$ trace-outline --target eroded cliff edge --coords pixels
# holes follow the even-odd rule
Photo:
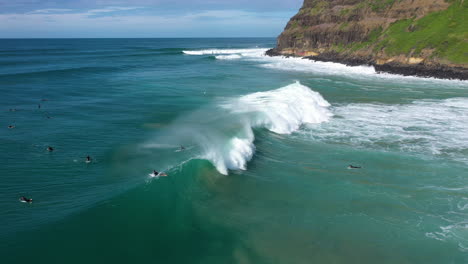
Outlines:
[[[468,0],[304,0],[304,4],[297,14],[291,18],[286,27],[277,40],[277,47],[267,52],[268,55],[301,56],[316,60],[338,62],[350,65],[373,65],[377,71],[389,72],[407,75],[428,76],[443,78],[468,80]]]

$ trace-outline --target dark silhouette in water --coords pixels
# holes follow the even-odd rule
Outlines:
[[[32,203],[33,201],[33,199],[31,198],[27,198],[23,196],[18,199],[22,202]]]
[[[349,164],[348,169],[360,169],[363,167],[350,165]]]
[[[54,151],[54,148],[50,146],[49,147],[48,145],[47,150],[50,152]]]

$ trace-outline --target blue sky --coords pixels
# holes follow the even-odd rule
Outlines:
[[[0,38],[59,38],[82,37],[276,37],[283,29],[290,17],[294,15],[300,7],[304,0],[133,0],[57,0],[53,1],[45,0],[0,0]]]

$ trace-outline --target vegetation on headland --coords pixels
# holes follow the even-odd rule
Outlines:
[[[305,54],[309,52],[321,53],[334,52],[346,57],[368,57],[386,61],[398,57],[401,63],[406,58],[422,58],[423,63],[451,65],[457,65],[468,69],[468,0],[366,0],[362,1],[346,0],[305,0],[304,5],[296,16],[291,19],[285,30],[278,39],[277,52],[292,52],[296,55]]]
[[[456,63],[468,63],[468,1],[464,0],[455,0],[448,9],[441,11],[432,13],[419,19],[407,19],[398,21],[392,24],[383,32],[379,38],[374,41],[374,51],[384,50],[389,55],[396,55],[403,54],[413,56],[420,56],[424,49],[432,51],[430,57],[435,57],[444,58]]]

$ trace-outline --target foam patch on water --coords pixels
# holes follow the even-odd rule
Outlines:
[[[458,244],[458,249],[463,252],[468,252],[468,222],[464,221],[446,226],[440,226],[438,231],[430,232],[426,232],[426,237],[446,242],[447,241],[454,241]]]
[[[239,59],[243,56],[237,54],[233,54],[231,55],[221,55],[215,56],[216,59],[223,60],[232,60]]]
[[[394,150],[417,153],[448,158],[468,163],[468,98],[453,98],[442,100],[418,100],[410,104],[402,105],[367,104],[350,104],[334,107],[333,112],[338,118],[334,118],[332,122],[318,126],[310,127],[306,134],[315,140],[331,143],[345,144],[365,148],[376,148],[386,150]]]
[[[184,54],[191,55],[209,55],[228,54],[242,54],[254,56],[261,56],[268,50],[266,49],[262,49],[257,48],[253,49],[211,49],[199,50],[183,51]]]

